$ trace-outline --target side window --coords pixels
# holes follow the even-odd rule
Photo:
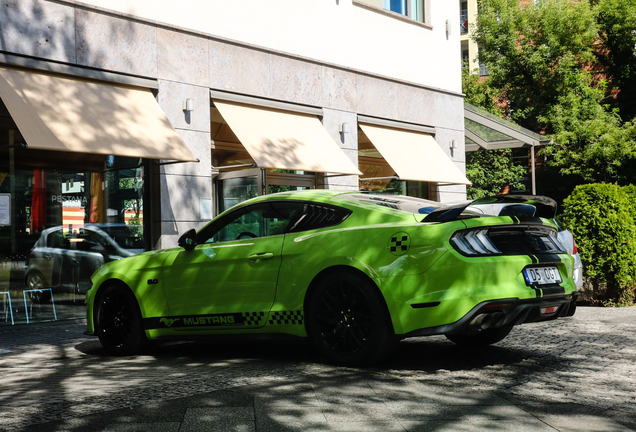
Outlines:
[[[231,241],[242,239],[280,235],[285,233],[291,221],[297,219],[303,208],[303,203],[289,201],[281,201],[277,202],[263,202],[241,208],[212,223],[198,233],[197,243],[213,243]]]
[[[70,245],[69,241],[65,238],[63,233],[61,229],[59,229],[49,234],[47,241],[48,246],[52,248],[65,249],[69,249]]]

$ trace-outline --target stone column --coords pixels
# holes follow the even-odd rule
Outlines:
[[[180,234],[192,228],[198,229],[210,220],[212,205],[212,183],[210,141],[210,107],[208,39],[159,28],[157,32],[157,56],[159,85],[158,102],[166,115],[200,163],[182,163],[162,166],[158,174],[161,200],[159,222],[161,235],[156,244],[156,248],[175,247]],[[194,110],[190,112],[183,111],[183,101],[193,98]]]

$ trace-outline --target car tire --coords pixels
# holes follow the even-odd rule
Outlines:
[[[28,290],[33,290],[44,289],[47,285],[43,275],[37,271],[33,271],[27,275],[26,285]],[[51,292],[47,289],[44,291],[34,291],[28,292],[29,297],[33,303],[40,304],[45,303],[50,301],[51,297]]]
[[[365,277],[350,272],[340,271],[329,274],[321,280],[311,292],[307,302],[306,317],[306,329],[309,337],[319,352],[331,362],[340,365],[356,366],[377,363],[388,357],[397,343],[387,309],[383,298],[373,283]]]
[[[135,297],[128,287],[120,284],[114,284],[105,288],[103,292],[98,293],[99,298],[96,302],[95,320],[97,333],[101,344],[108,352],[114,355],[128,356],[140,353],[146,345],[147,341],[142,325],[141,314]]]
[[[487,346],[502,341],[511,331],[514,325],[506,325],[498,328],[487,329],[475,334],[468,335],[464,334],[445,334],[446,337],[457,345],[473,348]]]

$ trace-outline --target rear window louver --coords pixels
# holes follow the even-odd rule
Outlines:
[[[303,210],[302,214],[298,220],[292,225],[288,232],[298,232],[323,228],[336,225],[345,220],[351,213],[351,211],[344,209],[312,204],[305,204]]]

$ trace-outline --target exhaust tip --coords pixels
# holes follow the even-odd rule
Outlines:
[[[493,323],[492,327],[494,328],[498,328],[502,326],[503,326],[504,323],[506,318],[506,314],[502,312],[498,312],[494,314],[493,315]]]

